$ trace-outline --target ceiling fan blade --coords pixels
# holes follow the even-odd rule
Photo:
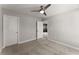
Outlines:
[[[43,8],[45,9],[45,10],[52,5],[50,4],[49,4]]]
[[[43,10],[43,5],[42,7],[41,5],[39,10],[32,10],[32,12],[41,12],[39,11]]]
[[[40,10],[32,10],[32,12],[40,12]]]
[[[47,16],[46,12],[42,13],[46,16]]]
[[[43,6],[40,6],[41,9],[43,9]]]

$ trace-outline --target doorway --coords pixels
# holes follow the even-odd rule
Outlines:
[[[46,39],[47,39],[48,35],[47,24],[48,23],[43,23],[43,38]]]
[[[18,42],[18,17],[16,16],[3,15],[3,47],[5,47],[19,43]]]
[[[36,34],[37,36],[36,35],[37,38],[35,39],[47,39],[48,37],[47,25],[48,24],[43,21],[37,21],[37,22],[36,26],[37,24],[36,28],[37,27]]]
[[[43,38],[43,22],[41,21],[37,21],[37,39],[39,39]]]

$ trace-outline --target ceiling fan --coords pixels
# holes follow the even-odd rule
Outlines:
[[[40,13],[45,15],[46,17],[47,15],[45,11],[47,9],[48,9],[49,6],[50,8],[51,4],[49,4],[45,6],[41,5],[39,10],[32,10],[32,12],[40,12]]]

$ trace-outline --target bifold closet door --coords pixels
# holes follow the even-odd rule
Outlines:
[[[3,43],[4,47],[12,45],[17,44],[17,40],[19,39],[17,39],[18,33],[17,35],[18,31],[18,17],[15,16],[3,15],[3,39],[4,39]]]

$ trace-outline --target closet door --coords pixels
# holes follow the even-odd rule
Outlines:
[[[14,16],[4,15],[3,18],[3,33],[4,45],[3,43],[4,47],[9,46],[14,44],[18,44],[17,43],[18,38],[17,40],[18,32],[18,17]]]

